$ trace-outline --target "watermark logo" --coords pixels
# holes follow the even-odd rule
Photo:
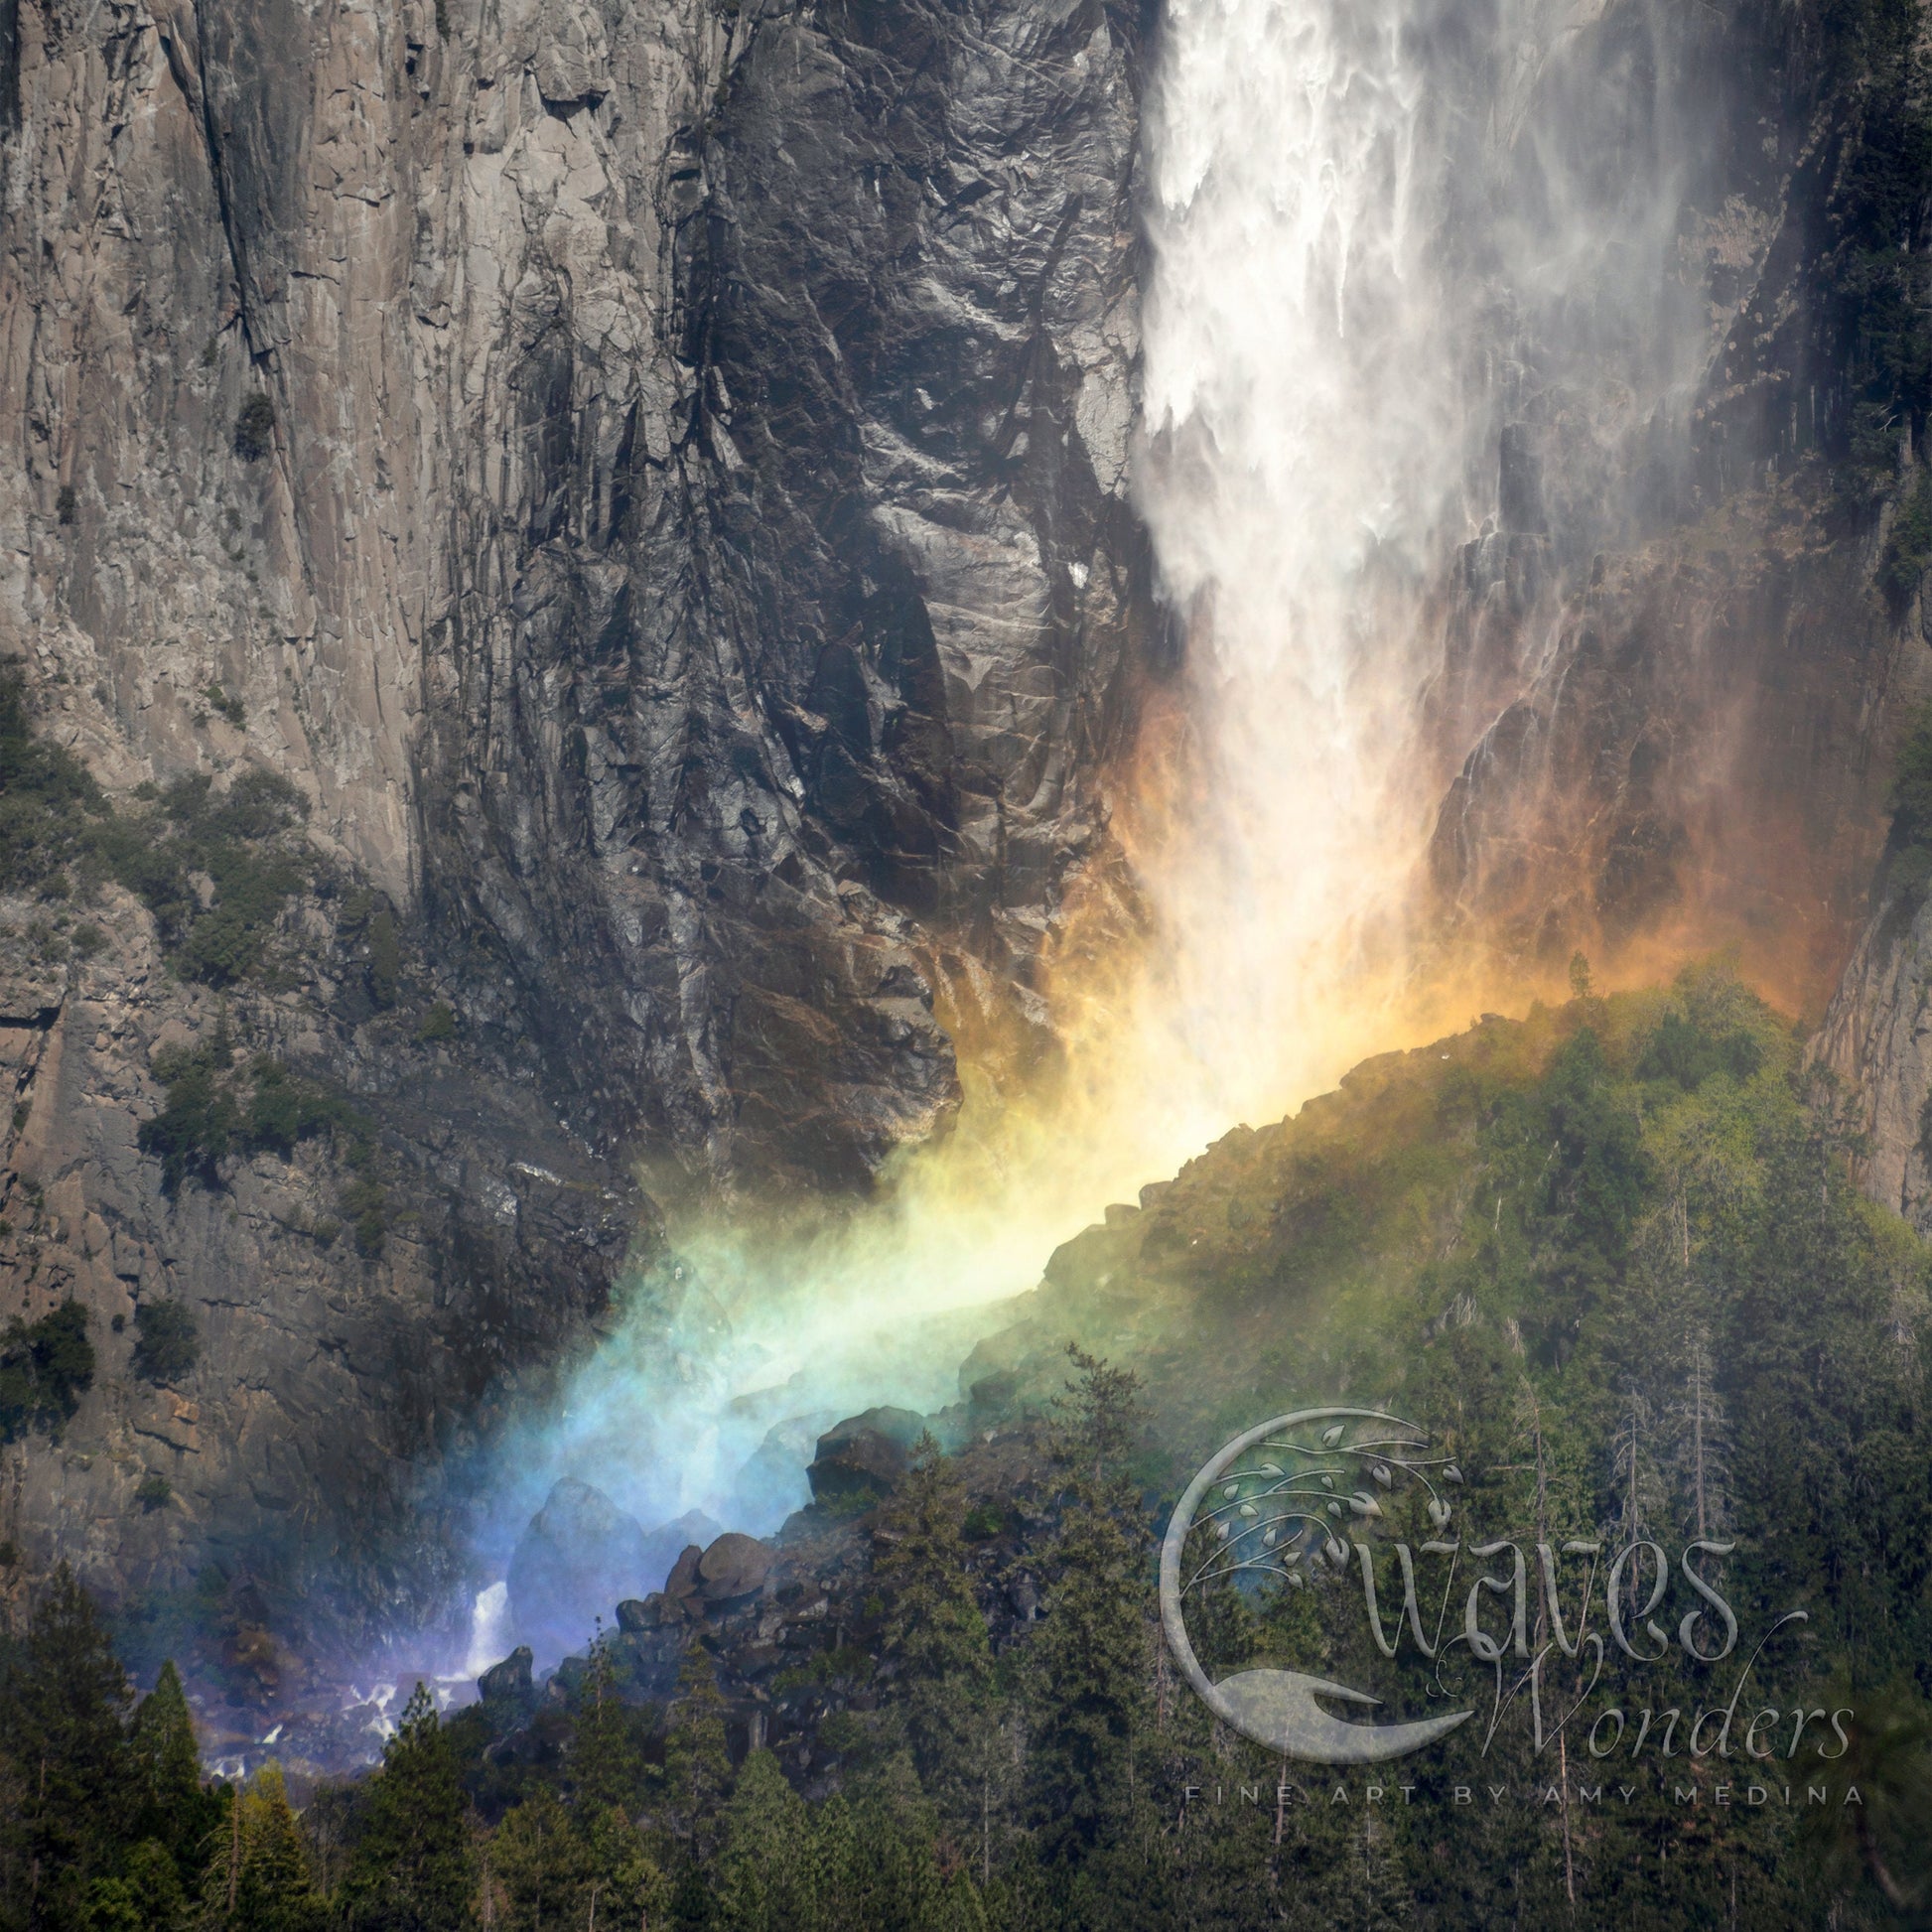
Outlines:
[[[1374,1602],[1374,1567],[1367,1543],[1349,1532],[1384,1515],[1383,1497],[1400,1483],[1420,1482],[1429,1490],[1429,1520],[1447,1531],[1453,1513],[1445,1492],[1460,1482],[1460,1472],[1445,1457],[1430,1457],[1428,1434],[1397,1417],[1374,1411],[1336,1408],[1299,1411],[1267,1421],[1230,1442],[1196,1473],[1173,1511],[1162,1549],[1159,1601],[1170,1651],[1191,1687],[1214,1714],[1254,1742],[1303,1761],[1339,1765],[1378,1763],[1421,1749],[1461,1725],[1473,1715],[1469,1709],[1404,1724],[1352,1723],[1324,1713],[1316,1698],[1371,1708],[1380,1701],[1354,1688],[1291,1670],[1250,1669],[1213,1683],[1197,1658],[1185,1622],[1186,1600],[1224,1579],[1247,1576],[1303,1590],[1322,1566],[1339,1573],[1359,1547],[1370,1604]],[[1405,1582],[1405,1612],[1415,1607],[1413,1559],[1406,1545],[1399,1545]]]
[[[1459,1519],[1463,1473],[1419,1425],[1377,1410],[1325,1407],[1279,1416],[1236,1437],[1201,1468],[1176,1504],[1162,1549],[1159,1597],[1167,1643],[1180,1671],[1209,1710],[1244,1736],[1292,1759],[1336,1766],[1380,1764],[1437,1743],[1478,1715],[1462,1684],[1468,1665],[1493,1679],[1481,1755],[1521,1697],[1538,1755],[1576,1724],[1588,1755],[1728,1756],[1745,1683],[1767,1642],[1806,1612],[1784,1611],[1733,1668],[1729,1698],[1707,1709],[1625,1712],[1615,1684],[1678,1650],[1689,1667],[1715,1668],[1739,1650],[1739,1623],[1717,1579],[1734,1544],[1706,1538],[1686,1543],[1674,1567],[1662,1545],[1639,1532],[1607,1558],[1602,1540],[1473,1536]],[[1381,1700],[1354,1686],[1288,1668],[1248,1668],[1216,1680],[1198,1657],[1186,1617],[1232,1589],[1249,1599],[1302,1591],[1329,1617],[1358,1603],[1373,1652],[1390,1661],[1408,1655],[1427,1665],[1426,1697],[1458,1708],[1394,1722],[1330,1715],[1322,1703],[1378,1710]],[[1741,1754],[1768,1759],[1790,1722],[1789,1756],[1827,1712],[1745,1711]],[[1672,1630],[1656,1620],[1674,1587],[1685,1609]],[[1567,1666],[1571,1681],[1559,1692],[1549,1679]],[[1614,1701],[1591,1707],[1600,1686]]]

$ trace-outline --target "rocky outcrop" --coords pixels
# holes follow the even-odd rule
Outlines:
[[[911,1449],[926,1427],[925,1418],[906,1410],[885,1406],[842,1421],[819,1438],[807,1474],[815,1502],[840,1507],[868,1506],[890,1491],[906,1469]]]
[[[423,1038],[422,999],[370,1014],[353,948],[313,897],[288,915],[308,935],[269,984],[213,992],[176,977],[146,909],[111,886],[90,917],[76,921],[44,902],[0,901],[0,1268],[11,1316],[37,1317],[69,1300],[80,1305],[97,1364],[92,1385],[57,1441],[30,1431],[5,1446],[1,1533],[20,1558],[0,1579],[16,1594],[61,1560],[159,1630],[246,1583],[249,1599],[225,1619],[235,1681],[251,1695],[272,1677],[264,1645],[315,1656],[387,1620],[435,1614],[461,1573],[461,1497],[470,1454],[523,1395],[540,1396],[561,1350],[600,1318],[627,1256],[647,1257],[656,1238],[650,1205],[627,1179],[589,1165],[515,1080],[480,1069],[460,1039]],[[161,1161],[138,1145],[139,1126],[163,1111],[171,1053],[230,1059],[234,1079],[271,1054],[343,1109],[353,1133],[297,1135],[287,1146],[235,1155],[168,1194]],[[180,1311],[189,1345],[158,1366],[136,1351],[156,1306]]]

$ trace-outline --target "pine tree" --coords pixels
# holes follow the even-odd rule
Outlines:
[[[620,1805],[595,1810],[579,1825],[589,1851],[590,1896],[586,1918],[587,1932],[594,1932],[600,1923],[616,1928],[645,1928],[659,1922],[668,1902],[669,1886],[661,1867],[652,1857],[643,1835]]]
[[[734,1932],[785,1932],[819,1922],[813,1877],[810,1821],[804,1801],[792,1790],[772,1753],[763,1749],[752,1751],[741,1766],[733,1795],[725,1810],[718,1866],[720,1912],[723,1924]]]
[[[1029,1670],[1034,1688],[1032,1777],[1035,1811],[1042,1825],[1042,1849],[1049,1858],[1072,1855],[1101,1843],[1121,1818],[1128,1795],[1133,1736],[1142,1702],[1147,1655],[1148,1587],[1140,1503],[1123,1465],[1139,1425],[1138,1379],[1069,1344],[1068,1352],[1080,1374],[1061,1405],[1054,1449],[1068,1471],[1068,1491],[1054,1551],[1055,1583],[1045,1623],[1030,1647]]]
[[[945,1799],[948,1812],[965,1814],[973,1770],[974,1721],[984,1703],[991,1676],[991,1656],[985,1623],[967,1571],[963,1536],[964,1496],[952,1464],[928,1431],[915,1444],[909,1467],[881,1518],[888,1546],[876,1569],[893,1586],[893,1607],[886,1633],[888,1649],[900,1660],[900,1720],[920,1777],[927,1791]]]
[[[584,1925],[585,1901],[592,1878],[590,1851],[552,1790],[542,1787],[505,1815],[489,1846],[489,1871],[501,1904],[501,1924],[511,1932],[562,1932]]]
[[[921,1790],[908,1753],[898,1751],[860,1787],[854,1807],[854,1846],[857,1855],[848,1866],[850,1888],[843,1897],[850,1923],[886,1931],[923,1932],[937,1915],[944,1890],[936,1859],[936,1822],[932,1807]]]
[[[63,1564],[32,1613],[26,1638],[7,1677],[3,1708],[5,1747],[13,1760],[19,1798],[1,1829],[11,1901],[29,1925],[63,1924],[77,1916],[93,1877],[108,1876],[137,1790],[125,1730],[130,1689],[88,1595]]]
[[[673,1722],[666,1736],[665,1777],[671,1828],[701,1863],[712,1856],[723,1803],[732,1780],[725,1728],[725,1702],[717,1687],[713,1660],[702,1644],[693,1642],[680,1669]]]
[[[599,1810],[632,1803],[639,1780],[641,1759],[629,1714],[619,1695],[609,1638],[602,1635],[592,1644],[588,1668],[573,1701],[573,1725],[565,1765],[573,1794],[579,1804]]]
[[[396,1734],[385,1745],[383,1768],[369,1783],[367,1819],[343,1883],[343,1915],[353,1932],[462,1932],[473,1920],[474,1877],[465,1802],[455,1757],[427,1690],[419,1684],[404,1710]]]
[[[145,1932],[184,1932],[190,1921],[189,1893],[182,1880],[177,1862],[163,1843],[149,1838],[136,1844],[126,1857],[121,1877]]]
[[[232,1795],[226,1841],[208,1861],[203,1876],[203,1926],[206,1932],[319,1932],[325,1918],[324,1903],[314,1884],[302,1832],[288,1800],[280,1766],[272,1763],[261,1770],[248,1787]]]
[[[930,1922],[933,1932],[989,1932],[989,1920],[985,1904],[978,1889],[964,1870],[955,1871]]]
[[[810,1832],[811,1895],[816,1916],[810,1921],[812,1932],[839,1925],[838,1915],[857,1894],[862,1879],[858,1825],[849,1802],[843,1794],[836,1792],[817,1807]]]
[[[208,1853],[208,1842],[220,1816],[220,1802],[204,1785],[192,1718],[175,1664],[165,1662],[155,1687],[138,1706],[130,1735],[130,1748],[141,1793],[135,1836],[156,1841],[170,1853],[179,1871],[191,1879],[199,1873]]]

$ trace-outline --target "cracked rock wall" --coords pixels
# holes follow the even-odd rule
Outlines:
[[[594,1325],[651,1209],[625,1177],[639,1152],[728,1187],[862,1187],[893,1148],[943,1129],[958,1098],[953,1035],[1036,1024],[1035,973],[1070,878],[1112,858],[1099,784],[1149,667],[1147,562],[1125,495],[1138,350],[1132,199],[1144,10],[1095,0],[805,5],[702,0],[51,1],[0,14],[0,655],[24,659],[35,718],[113,792],[264,764],[294,779],[334,876],[398,908],[414,1002],[385,1016],[349,1000],[337,899],[303,898],[282,922],[283,979],[227,998],[237,1043],[353,1094],[374,1122],[395,1215],[377,1258],[317,1231],[343,1182],[322,1146],[248,1160],[171,1202],[135,1137],[162,1104],[157,1046],[207,1043],[224,1003],[169,976],[147,914],[110,889],[108,949],[56,958],[35,905],[7,906],[5,1043],[18,1116],[5,1149],[7,1316],[84,1303],[101,1369],[62,1442],[10,1449],[6,1519],[35,1575],[64,1555],[108,1589],[182,1585],[211,1546],[285,1609],[328,1571],[373,1607],[434,1583],[446,1520],[435,1470],[522,1373]],[[133,1311],[157,1295],[189,1305],[207,1344],[183,1388],[156,1390],[129,1370]],[[444,1044],[416,1035],[431,994],[457,1016]],[[409,1536],[356,1536],[413,1497]],[[161,1470],[176,1500],[144,1510],[133,1488]]]
[[[1123,729],[1146,598],[1124,476],[1137,347],[1131,203],[1141,26],[1134,10],[1085,3],[835,6],[255,5],[29,7],[18,15],[0,245],[0,420],[15,443],[0,497],[13,548],[0,588],[0,644],[73,687],[65,735],[111,783],[258,758],[300,778],[320,836],[429,922],[481,1020],[533,1035],[566,1117],[606,1151],[643,1133],[715,1174],[850,1183],[946,1119],[957,1092],[943,1013],[966,960],[992,965],[995,1007],[1022,1000],[1067,876],[1105,843],[1095,774]],[[255,455],[236,425],[257,394],[273,409]],[[210,685],[243,702],[239,728],[208,710]]]

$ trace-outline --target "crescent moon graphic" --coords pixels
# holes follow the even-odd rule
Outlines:
[[[1468,1710],[1404,1725],[1350,1724],[1319,1709],[1317,1697],[1374,1708],[1380,1701],[1358,1690],[1292,1671],[1257,1669],[1240,1672],[1215,1685],[1208,1679],[1191,1646],[1181,1613],[1180,1569],[1183,1547],[1195,1513],[1206,1492],[1238,1457],[1276,1432],[1331,1420],[1365,1420],[1411,1429],[1416,1426],[1383,1412],[1335,1408],[1291,1413],[1265,1422],[1226,1445],[1194,1477],[1172,1515],[1160,1558],[1160,1598],[1163,1624],[1169,1647],[1191,1687],[1214,1714],[1251,1740],[1300,1760],[1327,1764],[1379,1763],[1412,1752],[1448,1734],[1472,1715]]]

